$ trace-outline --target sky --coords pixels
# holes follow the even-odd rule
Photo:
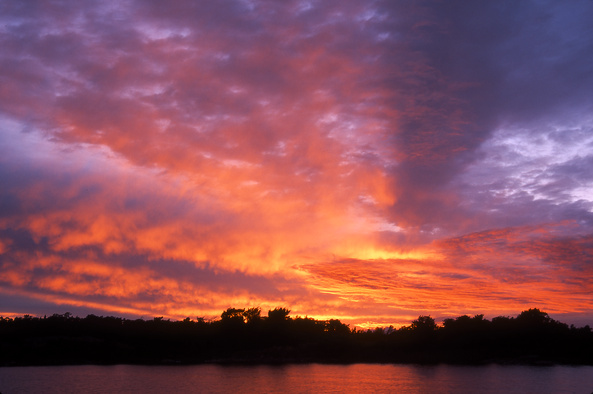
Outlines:
[[[367,327],[408,324],[422,314],[440,319],[462,315],[513,316],[528,308],[539,308],[555,319],[580,326],[593,322],[593,1],[472,1],[306,0],[120,1],[40,1],[0,2],[0,316],[70,313],[124,316],[131,318],[215,318],[228,307],[289,308],[293,317],[336,318],[352,326]]]

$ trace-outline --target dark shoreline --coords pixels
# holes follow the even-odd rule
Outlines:
[[[441,365],[467,367],[480,367],[492,365],[505,366],[525,366],[543,368],[557,366],[579,367],[580,366],[593,366],[593,363],[569,363],[555,362],[548,360],[525,360],[521,359],[511,360],[490,360],[478,363],[451,362],[441,361],[438,362],[396,361],[389,362],[385,361],[375,361],[363,360],[355,361],[301,360],[256,360],[254,361],[230,359],[232,360],[212,360],[200,362],[183,362],[179,360],[162,360],[158,362],[111,362],[107,363],[101,362],[68,362],[46,363],[12,363],[0,364],[0,368],[35,367],[59,367],[82,366],[114,366],[118,365],[141,366],[161,366],[165,367],[186,366],[213,365],[228,367],[256,367],[261,366],[278,367],[296,365],[311,365],[315,364],[326,365],[354,365],[358,364],[377,365],[405,365],[436,366]]]
[[[524,312],[515,318],[501,317],[487,320],[481,315],[445,320],[442,326],[437,326],[429,316],[421,316],[410,325],[396,330],[392,328],[378,328],[374,330],[352,330],[338,320],[319,321],[309,318],[290,318],[286,309],[271,310],[267,317],[260,317],[257,307],[247,311],[230,308],[222,314],[222,320],[207,322],[202,319],[197,320],[171,321],[156,318],[152,320],[130,320],[114,317],[101,317],[90,315],[85,318],[74,317],[69,314],[38,318],[28,316],[12,319],[0,318],[0,366],[99,365],[127,364],[132,365],[196,365],[200,364],[245,365],[335,364],[375,363],[379,364],[518,365],[546,366],[555,365],[593,365],[593,333],[589,327],[576,328],[553,320],[544,312],[534,309]]]

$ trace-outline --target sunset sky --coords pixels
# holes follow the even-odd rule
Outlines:
[[[289,307],[292,316],[331,317],[359,327],[408,324],[420,314],[441,318],[478,313],[513,316],[534,306],[567,323],[593,324],[593,1],[325,1],[220,0],[214,1],[141,1],[8,1],[0,3],[0,315],[71,313],[153,318],[215,317],[228,307]]]

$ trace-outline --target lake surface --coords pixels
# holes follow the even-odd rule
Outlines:
[[[0,394],[31,393],[177,393],[335,393],[340,392],[363,393],[578,393],[593,393],[593,366],[553,366],[545,367],[489,365],[485,366],[456,366],[440,365],[434,366],[369,364],[337,365],[308,364],[303,365],[269,366],[230,366],[208,365],[186,366],[133,366],[129,365],[101,366],[15,367],[0,367]]]

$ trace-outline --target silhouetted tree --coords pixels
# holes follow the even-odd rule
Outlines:
[[[419,316],[418,319],[414,320],[411,325],[410,328],[412,331],[425,333],[426,332],[433,332],[437,329],[437,325],[435,321],[432,317],[428,316]]]
[[[290,314],[290,310],[286,308],[282,308],[278,307],[273,310],[269,310],[268,313],[268,320],[271,322],[278,322],[285,321],[289,319],[288,315]]]
[[[330,319],[327,323],[325,329],[326,332],[334,334],[339,334],[343,335],[351,333],[350,332],[349,326],[345,324],[340,322],[340,320],[336,319]]]
[[[260,321],[261,319],[261,308],[259,307],[255,307],[247,309],[243,312],[243,316],[245,320],[248,324],[253,324]]]
[[[448,332],[453,333],[464,333],[482,331],[486,329],[489,325],[489,321],[485,319],[483,314],[479,314],[474,316],[473,318],[466,315],[460,316],[454,319],[448,318],[443,321],[443,329]]]
[[[228,309],[223,312],[222,311],[221,318],[222,322],[225,323],[233,322],[236,323],[243,323],[244,321],[244,315],[245,309],[228,308]]]
[[[517,316],[516,321],[523,326],[532,328],[541,327],[548,325],[554,322],[547,313],[540,310],[536,308],[533,308],[522,312]]]

